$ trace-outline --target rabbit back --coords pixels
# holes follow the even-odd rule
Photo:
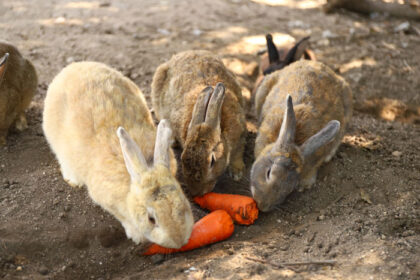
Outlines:
[[[294,108],[297,122],[296,127],[296,136],[295,141],[297,145],[300,145],[306,140],[324,127],[330,120],[337,120],[341,123],[339,137],[339,141],[343,136],[346,128],[352,116],[352,94],[350,88],[343,78],[337,75],[328,67],[321,63],[313,61],[302,60],[294,63],[279,71],[274,72],[266,77],[257,92],[257,98],[264,95],[264,100],[260,100],[255,104],[260,106],[256,108],[260,123],[259,133],[256,141],[255,154],[258,155],[267,144],[275,142],[278,136],[282,122],[285,105],[286,96],[289,94],[293,99]]]
[[[129,133],[144,153],[146,160],[152,160],[156,129],[142,93],[135,84],[118,72],[100,63],[92,62],[82,62],[71,64],[62,70],[54,79],[50,86],[45,100],[43,128],[47,139],[61,164],[65,162],[70,165],[80,178],[82,184],[87,184],[88,179],[100,170],[104,172],[118,171],[122,172],[121,177],[128,177],[122,156],[116,131],[119,126],[123,126]]]
[[[35,68],[30,61],[22,57],[22,56],[16,47],[8,43],[0,41],[0,57],[7,53],[9,53],[6,70],[3,78],[0,82],[0,130],[7,131],[9,128],[16,120],[28,107],[36,91],[38,80]]]

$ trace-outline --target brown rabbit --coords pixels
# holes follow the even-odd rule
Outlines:
[[[286,46],[282,47],[276,47],[273,41],[273,38],[271,34],[267,34],[266,37],[267,48],[267,52],[262,54],[260,61],[259,68],[259,75],[257,78],[253,92],[253,96],[255,96],[255,93],[258,87],[261,83],[265,75],[267,75],[273,72],[281,69],[294,62],[299,60],[303,57],[304,59],[316,61],[316,57],[313,51],[309,49],[309,36],[302,39],[291,47]]]
[[[154,76],[152,84],[152,102],[157,118],[170,120],[175,137],[182,147],[181,162],[184,180],[192,196],[202,195],[212,190],[218,178],[228,166],[235,180],[239,180],[243,176],[244,165],[243,161],[244,139],[246,130],[242,96],[240,88],[235,79],[234,74],[229,71],[218,57],[207,51],[186,51],[173,56],[171,60],[159,66]]]
[[[25,110],[29,105],[35,93],[37,85],[37,76],[35,68],[30,61],[22,57],[19,51],[15,47],[8,43],[0,41],[0,146],[5,145],[9,129],[11,125],[15,125],[16,129],[21,131],[27,128],[27,122],[25,116]]]
[[[254,150],[256,159],[251,169],[251,191],[261,211],[269,211],[282,202],[294,190],[298,187],[309,187],[315,182],[318,168],[322,163],[330,160],[334,155],[342,139],[352,115],[352,94],[349,86],[343,79],[322,63],[305,60],[301,60],[290,65],[265,77],[257,92],[256,99],[256,104],[263,104],[256,109],[260,124]]]

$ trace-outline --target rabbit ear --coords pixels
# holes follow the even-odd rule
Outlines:
[[[142,152],[138,146],[125,130],[123,127],[118,127],[117,133],[120,143],[125,163],[127,169],[130,175],[132,180],[140,182],[141,178],[140,173],[141,172],[147,169],[147,164]]]
[[[162,119],[159,124],[157,128],[156,143],[155,142],[154,157],[154,165],[161,164],[167,167],[168,169],[170,166],[170,159],[169,155],[170,147],[172,136],[172,131],[170,127],[169,121],[165,119]]]
[[[191,120],[188,128],[189,132],[195,125],[201,124],[200,123],[204,122],[207,108],[213,89],[212,87],[208,86],[202,91],[197,100],[194,107]]]
[[[270,64],[279,62],[279,56],[278,51],[273,41],[272,35],[267,33],[266,38],[267,49],[268,53],[269,61]]]
[[[294,145],[296,125],[296,119],[293,107],[292,97],[289,95],[287,95],[286,102],[286,108],[278,138],[274,146],[275,151],[280,151],[289,150],[290,147]]]
[[[220,128],[221,112],[223,102],[225,94],[225,88],[223,84],[219,82],[216,86],[212,95],[209,101],[209,102],[206,114],[205,121],[210,127],[216,128]]]
[[[1,58],[0,59],[0,82],[1,82],[6,71],[7,66],[7,62],[9,55],[9,53],[7,53]]]
[[[309,45],[309,40],[310,36],[307,36],[299,41],[299,42],[295,44],[293,48],[288,52],[284,60],[284,66],[286,66],[300,59],[305,52]]]
[[[336,120],[332,120],[322,129],[317,133],[308,139],[302,144],[301,149],[303,157],[306,163],[315,159],[311,158],[316,155],[318,150],[328,144],[335,139],[340,130],[340,122]]]

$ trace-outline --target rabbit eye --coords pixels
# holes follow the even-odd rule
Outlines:
[[[270,179],[271,171],[271,167],[267,170],[266,175],[266,180],[268,181]]]
[[[214,153],[213,155],[212,153],[210,167],[212,168],[214,165],[216,160],[215,159]]]
[[[154,225],[156,224],[156,222],[155,218],[149,215],[148,219],[151,224]]]

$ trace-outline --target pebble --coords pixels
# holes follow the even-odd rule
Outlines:
[[[160,254],[157,254],[152,256],[151,255],[150,259],[153,264],[160,264],[164,262],[165,258],[164,256]]]
[[[323,215],[321,215],[317,217],[318,222],[319,221],[323,221],[325,218],[325,216]]]
[[[43,265],[41,265],[41,266],[38,271],[40,271],[38,272],[42,275],[47,275],[49,271],[47,267]]]
[[[392,155],[396,157],[400,157],[402,154],[402,152],[398,151],[394,151],[393,150]]]
[[[17,266],[16,271],[22,271],[23,267],[22,269],[22,266]]]

